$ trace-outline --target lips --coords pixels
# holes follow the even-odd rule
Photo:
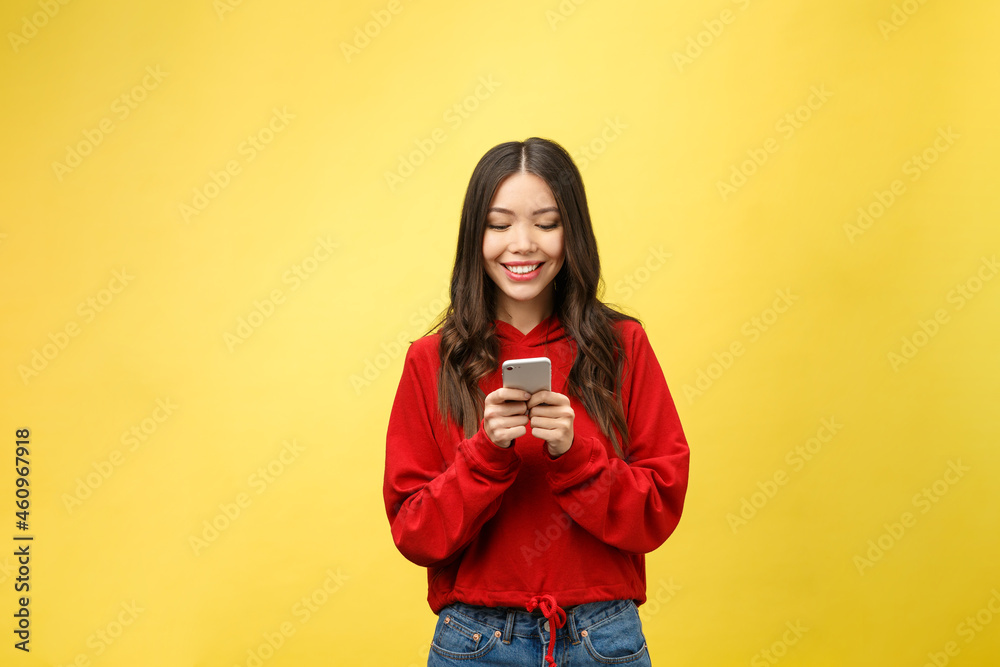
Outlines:
[[[518,281],[524,281],[533,279],[540,273],[540,269],[545,262],[528,263],[518,262],[516,263],[502,264],[508,277],[513,280]]]
[[[529,264],[504,264],[504,266],[507,270],[517,274],[524,274],[532,272],[542,265],[540,262],[539,263]]]

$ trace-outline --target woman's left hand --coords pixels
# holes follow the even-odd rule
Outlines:
[[[532,436],[546,441],[548,454],[554,458],[560,456],[571,448],[574,437],[573,422],[575,414],[566,395],[544,390],[532,394],[527,404]]]

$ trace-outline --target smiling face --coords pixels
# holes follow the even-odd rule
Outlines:
[[[490,204],[487,215],[487,224],[483,239],[483,256],[487,273],[499,289],[497,299],[498,316],[503,313],[513,318],[543,319],[552,312],[554,279],[563,265],[564,257],[563,227],[556,201],[548,185],[541,177],[525,172],[518,172],[509,176],[500,183]]]

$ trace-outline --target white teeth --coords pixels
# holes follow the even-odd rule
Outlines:
[[[536,264],[532,265],[514,266],[505,265],[506,268],[513,273],[518,274],[524,274],[532,272],[540,266],[540,264]]]

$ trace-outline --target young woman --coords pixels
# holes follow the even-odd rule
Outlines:
[[[497,145],[483,156],[471,176],[462,212],[449,307],[439,331],[410,345],[388,424],[384,498],[394,542],[405,557],[428,570],[428,602],[438,618],[427,665],[477,665],[650,664],[636,605],[646,601],[644,555],[658,547],[674,530],[681,515],[688,479],[688,446],[662,372],[641,324],[599,302],[600,264],[581,177],[566,150],[551,141],[535,138]],[[552,360],[551,391],[527,392],[502,386],[501,361],[544,356]]]

